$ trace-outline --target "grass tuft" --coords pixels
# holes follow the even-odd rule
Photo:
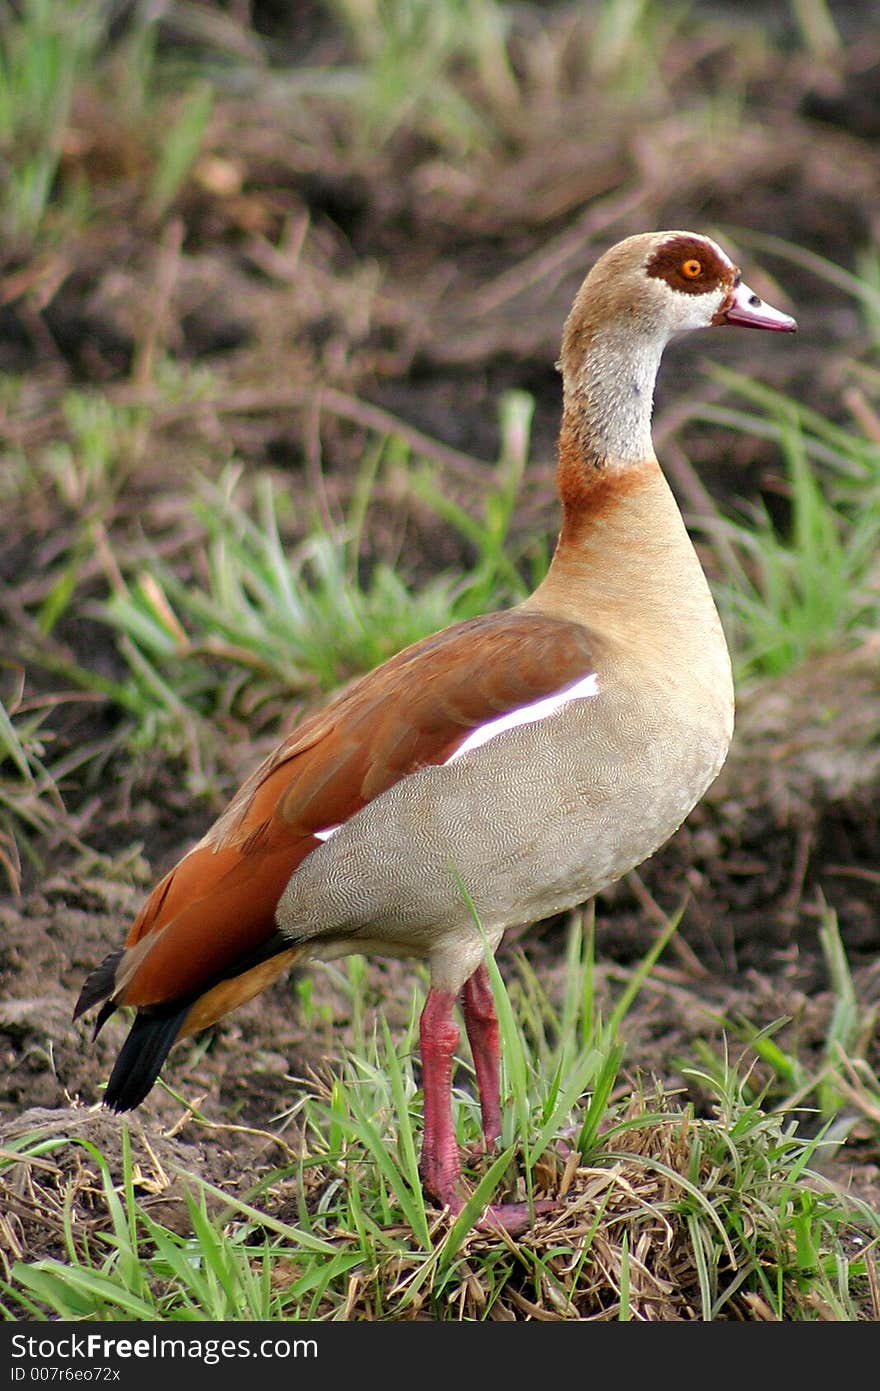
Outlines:
[[[546,1319],[858,1319],[871,1311],[871,1247],[880,1236],[878,1216],[836,1189],[820,1172],[827,1131],[802,1139],[792,1113],[767,1111],[751,1093],[748,1070],[693,1071],[712,1099],[713,1119],[702,1119],[659,1086],[621,1078],[618,1031],[660,945],[638,964],[603,1020],[596,1006],[591,924],[572,921],[562,998],[556,1006],[523,961],[512,982],[514,1009],[496,970],[491,971],[504,1040],[503,1108],[508,1128],[497,1156],[479,1156],[480,1120],[469,1066],[462,1060],[454,1093],[459,1143],[476,1157],[466,1166],[473,1199],[453,1224],[425,1203],[418,1175],[419,1086],[414,1066],[417,1008],[399,1033],[363,1006],[364,967],[358,958],[327,970],[354,1007],[352,1045],[339,1071],[307,1084],[293,1114],[303,1139],[296,1159],[238,1196],[186,1175],[188,1230],[171,1230],[150,1214],[143,1194],[167,1188],[178,1165],[151,1150],[154,1181],[133,1160],[133,1138],[123,1125],[119,1158],[113,1164],[90,1139],[23,1135],[3,1152],[0,1183],[9,1193],[25,1173],[48,1219],[61,1224],[67,1259],[16,1263],[1,1285],[6,1309],[37,1318],[122,1319],[473,1319],[527,1317]],[[557,1212],[541,1217],[519,1242],[471,1228],[483,1205],[531,1193],[558,1198]],[[52,1189],[73,1145],[89,1157],[59,1208],[39,1197],[41,1183]],[[272,1215],[283,1193],[293,1200],[294,1221]],[[587,1125],[584,1114],[597,1097],[601,1114]]]
[[[696,411],[700,418],[777,442],[786,473],[780,490],[785,517],[774,515],[764,499],[743,507],[742,520],[715,515],[701,523],[714,546],[723,577],[714,589],[729,632],[740,676],[777,675],[790,670],[812,656],[862,641],[880,625],[880,448],[875,441],[838,426],[772,389],[720,367],[710,372],[729,391],[743,397],[756,409],[738,411],[726,406],[707,406]]]
[[[381,437],[366,454],[345,520],[333,531],[321,520],[308,524],[303,540],[287,546],[282,531],[302,527],[292,492],[263,475],[254,480],[254,511],[238,500],[244,471],[235,464],[226,468],[217,482],[198,479],[190,509],[201,530],[187,579],[155,556],[133,576],[122,555],[115,556],[110,571],[113,593],[89,610],[114,630],[128,671],[126,702],[138,721],[131,737],[136,745],[198,741],[202,721],[245,707],[251,727],[261,707],[279,698],[330,691],[440,628],[525,597],[528,586],[511,557],[510,529],[528,445],[528,413],[516,398],[502,403],[502,451],[479,516],[446,498],[412,460],[402,439]],[[442,573],[410,584],[391,563],[380,558],[366,569],[361,558],[371,508],[383,509],[380,474],[391,477],[474,550],[474,566],[463,574]]]

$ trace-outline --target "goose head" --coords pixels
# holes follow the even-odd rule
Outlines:
[[[766,303],[743,281],[740,269],[713,239],[697,233],[676,230],[634,235],[614,245],[596,262],[577,294],[566,324],[565,340],[583,329],[616,328],[637,338],[649,337],[664,344],[676,333],[712,326],[728,325],[787,332],[796,330],[796,320]]]
[[[743,280],[738,266],[713,239],[697,233],[674,230],[633,235],[611,247],[594,265],[578,291],[565,324],[559,366],[562,373],[567,426],[599,453],[622,461],[650,457],[650,416],[655,378],[665,346],[677,333],[723,325],[788,332],[796,330],[796,320],[762,300]]]

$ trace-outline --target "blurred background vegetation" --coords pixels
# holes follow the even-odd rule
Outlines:
[[[876,628],[878,504],[877,360],[880,272],[876,241],[876,61],[872,4],[670,5],[641,0],[513,6],[489,0],[318,0],[297,4],[21,0],[0,8],[0,327],[2,494],[15,521],[3,544],[4,607],[10,627],[4,690],[4,858],[16,879],[20,823],[54,821],[61,787],[83,786],[114,740],[126,753],[186,759],[188,793],[215,792],[214,719],[279,720],[278,701],[328,688],[437,624],[519,596],[545,565],[554,522],[548,504],[558,400],[553,361],[564,311],[588,263],[609,240],[642,227],[696,225],[723,237],[768,292],[797,308],[803,330],[794,350],[712,343],[686,346],[663,375],[657,440],[683,502],[703,532],[742,678],[781,671]]]
[[[584,0],[226,0],[0,0],[0,878],[7,893],[5,987],[21,994],[27,965],[75,993],[79,971],[112,945],[141,888],[203,830],[241,777],[315,699],[429,630],[524,596],[546,567],[555,534],[554,449],[561,400],[555,362],[563,319],[585,270],[606,246],[628,233],[667,226],[710,232],[742,263],[748,283],[799,319],[797,339],[700,334],[667,353],[658,390],[654,440],[710,574],[734,654],[742,710],[732,769],[668,863],[616,902],[604,949],[629,963],[644,948],[644,925],[687,884],[698,902],[677,962],[698,994],[708,989],[693,956],[703,950],[719,980],[748,961],[765,987],[718,1014],[743,1039],[775,1104],[814,1102],[825,1124],[850,1105],[836,1141],[862,1136],[864,1165],[877,1165],[876,974],[880,833],[880,7],[872,0]],[[65,1020],[38,1047],[17,1014],[5,1104],[58,1099],[60,1059],[68,1088],[95,1083]],[[756,1098],[704,1038],[696,1050],[712,1096]],[[829,1012],[810,1033],[803,1022],[820,983]],[[796,1209],[798,1250],[818,1239],[810,1213]],[[803,1007],[795,1034],[762,1029]],[[69,912],[82,910],[80,943],[70,944]],[[793,940],[809,978],[791,980]]]

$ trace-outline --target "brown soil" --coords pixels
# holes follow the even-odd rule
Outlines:
[[[37,266],[26,259],[6,267],[0,369],[23,375],[27,407],[1,424],[7,449],[35,450],[62,430],[61,396],[68,387],[100,384],[114,399],[152,402],[148,446],[113,503],[108,532],[117,555],[141,555],[147,538],[173,559],[194,532],[182,479],[188,470],[215,471],[227,453],[301,483],[305,509],[319,476],[330,509],[346,497],[377,406],[443,444],[434,461],[442,484],[474,499],[497,448],[497,400],[511,386],[535,395],[534,473],[525,489],[517,533],[554,532],[553,442],[560,397],[553,367],[562,321],[579,280],[599,249],[626,233],[662,225],[707,228],[735,246],[738,227],[773,233],[848,267],[871,237],[880,181],[878,47],[867,7],[852,6],[848,49],[826,65],[807,65],[781,35],[758,72],[743,77],[749,97],[742,119],[708,139],[694,113],[718,73],[746,63],[736,25],[703,31],[701,52],[669,57],[669,98],[651,96],[643,124],[610,105],[586,146],[584,61],[573,51],[553,109],[536,99],[507,143],[461,161],[403,132],[377,152],[345,155],[316,115],[311,145],[281,137],[256,103],[220,101],[209,139],[217,164],[203,158],[171,214],[158,227],[135,214],[136,196],[107,185],[116,210]],[[722,1019],[765,1026],[785,1015],[780,1041],[808,1063],[820,1057],[835,1002],[817,931],[826,904],[836,912],[864,1017],[880,1003],[880,646],[869,636],[858,646],[742,691],[735,748],[722,777],[671,844],[597,904],[600,986],[611,990],[645,950],[661,916],[688,897],[684,923],[629,1018],[627,1065],[689,1090],[699,1109],[707,1100],[679,1072],[695,1038],[723,1039]],[[20,888],[0,905],[0,1148],[35,1123],[93,1135],[112,1148],[117,1123],[93,1107],[126,1027],[115,1017],[95,1045],[70,1016],[84,975],[121,938],[147,887],[206,826],[237,782],[308,698],[301,695],[281,713],[277,699],[251,724],[230,710],[199,790],[192,759],[121,747],[122,714],[103,700],[64,699],[53,716],[56,755],[103,743],[107,754],[64,779],[65,816],[24,864]],[[290,983],[283,981],[172,1058],[165,1073],[219,1128],[209,1139],[171,1095],[156,1087],[139,1113],[144,1173],[169,1158],[233,1190],[284,1157],[276,1117],[298,1097],[298,1079],[324,1055],[298,1019]],[[686,509],[695,505],[679,460],[686,453],[717,500],[760,494],[777,503],[779,463],[770,447],[681,420],[690,398],[713,390],[699,372],[705,356],[750,371],[840,417],[846,364],[862,333],[852,302],[804,269],[750,252],[744,239],[739,252],[753,284],[794,305],[802,330],[792,346],[722,336],[671,350],[658,394],[657,441]],[[25,661],[28,699],[43,699],[63,686],[34,650],[33,619],[78,525],[75,502],[34,488],[17,514],[0,511],[0,578],[13,658]],[[62,622],[43,646],[116,676],[123,670],[110,630],[82,615]],[[879,1208],[877,1128],[861,1115],[833,1166],[835,1175]],[[153,363],[161,351],[211,368],[216,386],[199,405],[175,409],[152,386]],[[411,504],[401,565],[418,577],[468,558]],[[375,962],[369,976],[370,1003],[403,1017],[415,980],[404,966]],[[540,923],[520,944],[551,984],[561,968],[564,923]],[[31,1260],[52,1252],[19,1191],[5,1249]],[[82,108],[77,159],[98,163],[104,131],[100,109]],[[319,971],[316,989],[334,1005],[338,1045],[346,1041],[346,1003]],[[297,37],[306,47],[337,42],[310,10],[315,26]],[[312,403],[317,385],[337,393],[324,398],[318,452]],[[382,554],[381,515],[365,538],[369,554]],[[99,558],[89,573],[96,597],[105,583]],[[877,1039],[866,1044],[869,1063],[880,1067]],[[177,1195],[161,1191],[163,1221]],[[509,971],[512,943],[498,957]]]

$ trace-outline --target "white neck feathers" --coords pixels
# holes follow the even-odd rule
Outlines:
[[[591,452],[610,468],[642,462],[654,458],[651,430],[654,388],[661,357],[667,340],[665,334],[649,335],[632,333],[628,326],[611,325],[593,331],[591,343],[578,368],[564,384],[564,408],[570,419],[577,420],[580,433],[589,440]]]

